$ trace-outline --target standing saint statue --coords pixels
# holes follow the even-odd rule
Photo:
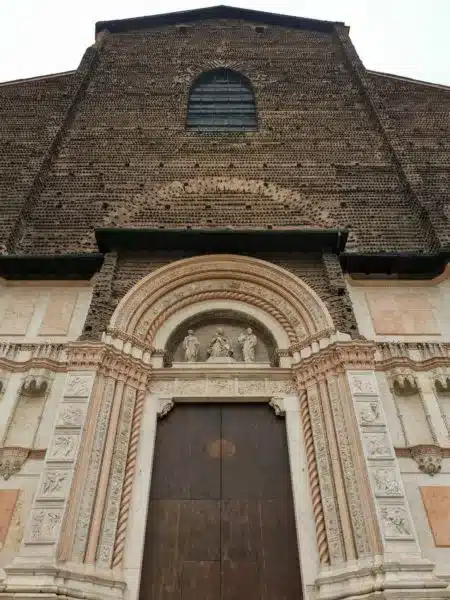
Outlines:
[[[233,353],[230,340],[226,337],[222,328],[219,328],[209,344],[207,351],[209,358],[227,358],[231,357]]]
[[[196,362],[198,354],[200,344],[198,339],[193,330],[188,330],[188,335],[184,338],[183,342],[183,346],[185,355],[185,360],[188,362]]]
[[[252,329],[247,327],[246,331],[241,334],[238,339],[239,344],[241,345],[244,362],[255,362],[255,350],[257,342],[257,338]]]

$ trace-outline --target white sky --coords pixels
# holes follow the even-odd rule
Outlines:
[[[362,60],[367,68],[450,86],[450,0],[230,0],[231,5],[260,10],[334,21],[343,21],[350,26],[351,37]],[[134,17],[190,9],[218,4],[221,0],[201,2],[197,0],[167,0],[163,3],[139,0],[76,0],[71,2],[62,0],[1,0],[0,5],[1,34],[0,39],[0,82],[76,69],[84,51],[94,40],[94,25],[96,21]]]

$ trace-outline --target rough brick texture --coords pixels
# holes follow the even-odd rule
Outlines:
[[[0,160],[0,200],[2,208],[0,224],[0,242],[5,250],[10,234],[14,228],[35,178],[39,173],[44,163],[48,150],[61,127],[64,116],[70,103],[71,93],[75,78],[73,74],[64,75],[0,85],[0,143],[1,147]]]
[[[423,214],[411,198],[391,148],[368,100],[342,39],[342,34],[270,26],[259,34],[251,22],[220,20],[194,23],[182,34],[174,25],[125,33],[105,34],[102,47],[96,48],[96,60],[82,94],[78,94],[71,118],[35,198],[17,249],[27,253],[95,251],[94,226],[210,227],[219,226],[246,227],[350,227],[348,251],[427,251],[433,246],[424,234]],[[188,90],[193,78],[205,69],[224,65],[243,72],[254,85],[260,129],[254,133],[227,135],[204,135],[185,130]]]

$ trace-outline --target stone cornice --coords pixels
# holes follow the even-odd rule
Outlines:
[[[307,358],[303,358],[292,366],[294,373],[299,384],[305,386],[310,382],[322,379],[329,375],[343,372],[348,369],[356,369],[361,370],[374,368],[374,360],[375,346],[373,342],[358,340],[342,341],[334,342],[318,350]]]
[[[101,342],[75,342],[67,346],[68,359],[67,370],[96,370],[106,376],[114,379],[119,380],[139,389],[145,389],[151,370],[151,366],[140,359],[135,357],[130,354]]]
[[[375,342],[376,346],[375,363],[375,369],[379,371],[386,371],[398,368],[409,369],[413,371],[428,371],[442,367],[450,367],[450,344],[437,342]]]
[[[66,371],[67,356],[64,344],[47,343],[43,344],[19,343],[0,343],[0,369],[9,372],[25,372],[31,369],[44,369],[49,371],[62,372]]]

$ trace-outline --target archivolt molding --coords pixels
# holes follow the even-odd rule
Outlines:
[[[282,268],[258,259],[231,255],[211,255],[182,260],[164,267],[144,278],[122,299],[111,320],[111,330],[118,331],[137,337],[140,341],[151,346],[158,328],[175,312],[188,305],[214,299],[227,299],[239,301],[262,309],[278,321],[285,330],[292,344],[297,344],[308,337],[333,328],[333,323],[327,308],[314,291],[302,281]]]

